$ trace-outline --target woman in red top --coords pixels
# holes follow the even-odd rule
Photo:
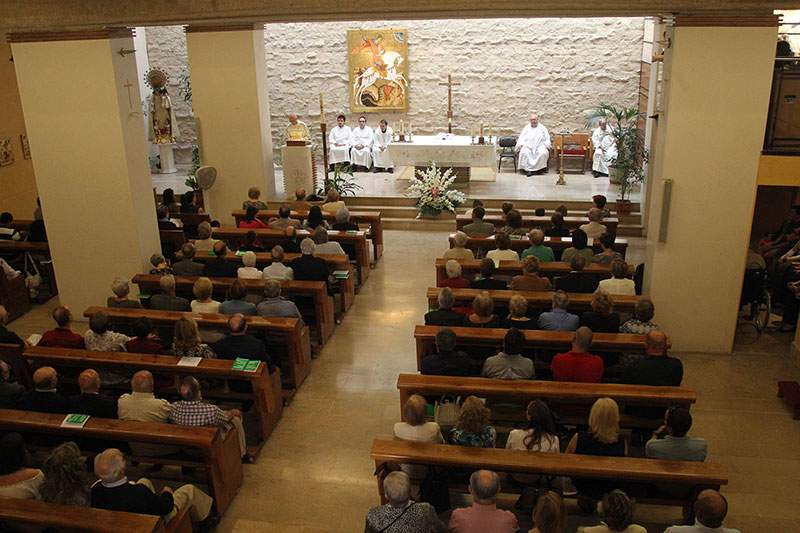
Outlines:
[[[239,222],[238,228],[249,228],[253,229],[264,228],[268,228],[268,225],[256,217],[258,210],[252,206],[248,206],[246,211],[245,218]]]

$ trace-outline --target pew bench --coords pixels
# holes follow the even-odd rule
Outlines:
[[[572,241],[571,237],[546,237],[544,245],[553,249],[556,259],[560,260],[562,253],[568,248],[572,246]],[[465,247],[472,250],[491,250],[496,248],[496,240],[494,235],[485,237],[469,237]],[[511,236],[511,249],[520,253],[531,246],[530,242],[527,236]],[[613,248],[617,252],[624,258],[628,247],[628,241],[624,239],[616,239]],[[594,252],[598,253],[602,252],[602,247],[596,239],[592,245]],[[449,234],[450,249],[454,247],[454,240],[455,234]]]
[[[569,263],[557,262],[539,262],[539,274],[550,279],[568,274],[571,270]],[[495,269],[495,276],[511,277],[522,274],[522,262],[501,260],[499,267]],[[581,271],[581,275],[594,276],[598,281],[611,277],[610,265],[593,264],[588,265]],[[480,274],[480,260],[457,260],[462,268],[462,275],[469,280]],[[436,277],[436,285],[438,288],[447,277],[445,267],[447,260],[438,257],[435,261]]]
[[[143,457],[131,456],[130,459],[148,463],[199,467],[205,469],[210,493],[214,500],[217,512],[221,514],[228,508],[242,484],[243,474],[237,431],[229,431],[225,434],[217,428],[180,426],[166,423],[127,421],[91,417],[82,428],[60,426],[66,415],[4,409],[0,409],[0,431],[7,432],[13,431],[29,437],[46,437],[59,443],[77,439],[92,439],[104,443],[141,443],[169,446],[199,451],[199,459],[176,459],[169,457]]]
[[[269,339],[278,338],[285,345],[287,352],[286,367],[289,371],[288,382],[291,389],[297,389],[309,374],[311,367],[311,351],[308,327],[302,324],[301,320],[295,318],[257,317],[246,317],[249,333]],[[131,324],[140,317],[149,317],[156,327],[165,325],[171,327],[183,316],[196,320],[200,329],[213,329],[227,331],[228,315],[214,314],[122,308],[110,308],[93,306],[84,310],[84,317],[89,318],[98,311],[106,312],[112,324]]]
[[[522,227],[532,229],[537,227],[546,230],[552,228],[551,215],[542,216],[528,215],[523,215]],[[564,226],[571,230],[578,229],[580,226],[589,222],[588,218],[585,214],[584,216],[568,216],[564,218]],[[482,220],[488,223],[492,223],[498,230],[506,226],[504,219],[502,214],[491,214],[487,213]],[[609,233],[616,234],[619,221],[617,217],[608,217],[603,219],[601,223],[606,226]],[[456,224],[457,230],[462,230],[464,226],[472,223],[472,217],[465,214],[460,214],[456,216]]]

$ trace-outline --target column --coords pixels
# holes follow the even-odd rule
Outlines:
[[[231,212],[240,209],[250,187],[255,186],[262,190],[262,199],[275,199],[276,195],[266,74],[263,25],[227,27],[199,27],[191,26],[187,28],[187,46],[191,80],[193,109],[198,125],[202,164],[216,167],[218,174],[217,181],[207,195],[210,212],[225,225],[232,223]]]
[[[17,34],[9,35],[31,149],[35,154],[34,165],[61,301],[70,307],[77,319],[89,305],[104,304],[110,293],[110,284],[116,276],[130,277],[145,270],[150,255],[160,249],[143,126],[136,62],[133,54],[119,55],[119,50],[134,50],[131,30],[111,32],[105,31],[36,35]]]
[[[777,22],[773,15],[744,20],[735,18],[677,17],[674,26],[668,33],[671,44],[666,51],[664,69],[664,109],[659,118],[648,219],[645,290],[653,299],[656,309],[655,321],[670,335],[675,350],[727,353],[732,350],[742,281],[756,192],[758,164],[764,136],[771,84]],[[666,180],[672,180],[671,207],[667,215],[668,231],[665,242],[659,242]]]

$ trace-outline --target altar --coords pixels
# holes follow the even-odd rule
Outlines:
[[[413,135],[410,142],[394,142],[388,145],[389,154],[394,163],[397,179],[411,179],[416,169],[425,170],[433,161],[441,169],[452,168],[457,177],[456,183],[466,183],[470,181],[496,181],[496,149],[494,144],[472,144],[473,137],[448,134],[440,134],[431,136]]]

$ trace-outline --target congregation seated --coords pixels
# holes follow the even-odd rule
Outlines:
[[[450,444],[468,447],[485,448],[495,448],[497,434],[495,428],[490,424],[491,412],[481,399],[470,394],[462,404],[456,425],[450,432],[448,438]]]
[[[13,408],[19,399],[25,391],[25,387],[21,384],[14,381],[12,377],[11,368],[5,361],[0,360],[0,409]]]
[[[552,359],[551,366],[554,381],[561,381],[591,383],[600,383],[604,370],[604,363],[602,358],[589,352],[592,342],[593,331],[587,327],[578,327],[573,336],[571,351],[557,355]]]
[[[445,533],[449,530],[446,525],[440,521],[434,508],[431,504],[424,502],[416,502],[411,499],[411,481],[408,475],[400,471],[396,471],[388,474],[383,481],[383,488],[388,502],[383,505],[371,508],[366,515],[365,533],[394,532]]]
[[[175,275],[184,276],[197,276],[202,275],[204,268],[204,264],[193,261],[196,251],[193,244],[187,242],[182,245],[181,250],[181,259],[173,264],[172,268]]]
[[[6,325],[8,321],[8,313],[5,307],[0,304],[0,343],[7,344],[13,344],[23,346],[25,345],[25,341],[19,337],[16,333],[7,329]]]
[[[98,311],[91,316],[89,322],[89,329],[84,336],[84,341],[86,349],[94,351],[112,351],[114,352],[125,351],[125,345],[131,338],[121,333],[109,329],[109,317],[104,311]]]
[[[448,287],[444,287],[440,289],[437,299],[438,303],[438,308],[425,314],[424,320],[426,325],[456,327],[463,325],[464,314],[452,310],[455,300],[452,290]]]
[[[332,255],[347,255],[343,249],[339,242],[329,240],[328,232],[325,228],[317,227],[312,234],[312,239],[316,245],[315,254]]]
[[[238,268],[237,273],[237,278],[242,279],[262,279],[263,275],[262,271],[256,268],[257,258],[256,254],[251,251],[247,251],[242,256],[242,267]]]
[[[163,355],[167,353],[165,348],[155,332],[152,320],[148,317],[138,317],[133,325],[133,332],[136,336],[125,343],[125,351],[132,353],[141,353],[159,355]]]
[[[581,229],[575,229],[571,234],[571,238],[572,246],[567,248],[561,253],[561,262],[570,262],[573,257],[577,255],[583,256],[586,263],[590,263],[595,255],[593,249],[589,244],[588,235]]]
[[[58,376],[54,368],[45,366],[37,369],[33,374],[33,379],[34,389],[27,391],[21,395],[16,405],[17,409],[21,410],[48,413],[61,413],[65,414],[69,412],[69,401],[57,391],[58,381]]]
[[[284,229],[286,239],[281,243],[281,245],[285,253],[301,253],[300,245],[297,239],[297,229],[293,226],[289,226]]]
[[[550,227],[545,230],[545,235],[552,238],[555,237],[559,238],[570,237],[571,233],[569,229],[565,224],[564,217],[565,215],[558,211],[557,211],[551,216]]]
[[[467,376],[471,374],[471,368],[472,364],[466,353],[455,349],[457,340],[455,333],[450,328],[442,328],[435,335],[436,353],[428,355],[422,359],[421,366],[421,374],[426,375]]]
[[[159,206],[157,209],[157,225],[159,230],[177,230],[178,228],[176,224],[170,220],[170,212],[168,208],[164,206]]]
[[[80,390],[80,394],[74,397],[70,398],[69,403],[70,412],[90,415],[91,416],[103,418],[117,418],[117,406],[115,400],[100,395],[100,389],[102,384],[100,376],[94,369],[88,369],[79,374],[78,383]]]
[[[266,347],[262,341],[256,337],[248,333],[248,329],[247,322],[243,314],[236,313],[228,319],[228,335],[213,344],[213,350],[218,358],[232,360],[241,357],[253,360],[263,361],[269,365],[270,361],[267,355]]]
[[[462,276],[462,267],[455,259],[448,259],[445,264],[445,270],[447,278],[441,282],[441,287],[458,288],[467,288],[471,286],[470,281]],[[489,261],[492,265],[493,269],[493,262]]]
[[[444,441],[439,424],[435,422],[425,420],[426,410],[426,401],[422,396],[414,394],[407,399],[403,407],[403,421],[395,423],[393,427],[393,434],[396,439],[416,442],[443,443]],[[414,480],[423,480],[428,470],[425,465],[400,464],[401,470]]]
[[[256,232],[253,230],[251,230],[246,233],[244,238],[238,247],[238,251],[241,252],[251,251],[257,253],[261,253],[265,251],[264,246],[258,237]]]
[[[587,261],[583,255],[576,254],[571,257],[569,261],[570,265],[570,272],[565,275],[557,277],[554,281],[555,288],[570,293],[591,293],[597,290],[597,282],[593,276],[588,276],[581,273],[586,266]]]
[[[648,298],[641,297],[637,302],[634,309],[634,318],[627,320],[620,328],[620,333],[645,334],[654,329],[658,329],[658,325],[653,322],[654,314],[654,303]]]
[[[176,284],[175,277],[169,273],[161,277],[159,281],[160,293],[151,296],[149,304],[151,309],[169,311],[191,311],[191,306],[189,300],[176,296]]]
[[[481,375],[488,378],[513,380],[518,379],[535,379],[534,365],[532,360],[523,356],[522,351],[524,347],[525,339],[523,334],[519,329],[511,328],[506,333],[503,340],[503,349],[496,355],[490,357],[485,360],[482,368]]]
[[[157,495],[150,479],[143,478],[134,483],[126,478],[126,462],[123,452],[111,447],[94,457],[94,472],[98,479],[90,488],[91,507],[102,509],[160,516],[167,521],[180,511],[186,509],[193,522],[199,524],[209,517],[214,499],[193,485],[184,485],[174,490],[165,486]]]
[[[534,257],[540,261],[545,262],[551,262],[555,261],[555,256],[552,248],[544,245],[545,234],[540,228],[533,228],[528,234],[528,238],[531,244],[530,246],[521,252],[520,257],[523,260],[530,256]]]
[[[54,329],[44,332],[37,345],[44,347],[57,347],[79,349],[85,349],[84,338],[79,334],[73,331],[70,327],[72,317],[69,309],[64,306],[59,306],[52,310],[51,315],[57,326]]]
[[[553,289],[549,279],[539,275],[539,259],[534,255],[529,255],[522,260],[522,274],[514,276],[510,282],[509,289],[517,291],[548,291]]]
[[[702,438],[691,437],[687,435],[692,425],[693,420],[689,410],[682,407],[672,407],[666,411],[663,425],[653,432],[652,438],[645,444],[645,456],[649,458],[682,461],[705,461],[707,454],[707,441]]]
[[[214,245],[218,240],[211,238],[212,232],[211,224],[205,220],[197,226],[197,237],[194,241],[196,252],[206,253],[212,250]]]
[[[131,393],[122,394],[117,402],[118,416],[120,420],[129,420],[134,421],[167,423],[170,411],[170,404],[167,400],[156,398],[154,394],[154,377],[149,371],[137,371],[131,379]],[[135,455],[156,457],[175,453],[179,450],[175,447],[144,443],[130,443],[131,450]]]
[[[603,251],[594,255],[592,259],[593,263],[609,265],[616,260],[623,260],[622,255],[614,250],[615,237],[613,234],[605,233],[598,240]]]
[[[291,208],[287,205],[281,205],[278,210],[278,217],[270,220],[268,226],[273,229],[284,229],[289,226],[300,227],[300,221],[295,219],[290,218],[291,214]]]
[[[591,310],[584,312],[581,316],[581,325],[590,328],[593,332],[608,333],[615,333],[619,332],[620,324],[620,317],[618,313],[613,312],[613,299],[606,293],[599,290],[593,294],[591,302]]]
[[[472,223],[465,225],[461,230],[470,237],[494,235],[496,229],[492,223],[484,222],[483,219],[485,215],[485,210],[481,205],[472,209]]]
[[[44,481],[44,474],[40,469],[28,468],[28,455],[23,437],[18,433],[12,432],[4,435],[0,440],[0,498],[37,500],[41,498],[40,493],[41,486]]]
[[[257,229],[268,228],[267,224],[257,217],[258,209],[252,206],[248,206],[245,211],[244,217],[239,221],[238,226],[240,228]]]
[[[329,229],[329,225],[325,220],[320,206],[315,205],[310,208],[307,216],[301,227],[311,232],[315,231],[319,226],[325,229]]]
[[[471,288],[486,290],[505,290],[507,286],[506,282],[492,278],[496,269],[494,260],[487,257],[481,260],[480,265],[480,276],[469,284]]]
[[[519,260],[519,254],[515,251],[511,249],[511,240],[508,234],[500,230],[495,237],[495,241],[497,248],[492,250],[488,251],[486,257],[494,261],[496,267],[500,267],[500,262],[504,260],[517,261]]]
[[[213,285],[209,278],[205,277],[200,277],[195,282],[193,286],[193,292],[195,299],[190,302],[191,311],[195,313],[219,313],[220,302],[212,299]]]
[[[242,207],[243,210],[247,210],[250,206],[258,210],[264,210],[268,209],[268,205],[264,202],[260,200],[260,196],[261,192],[259,188],[255,187],[250,187],[247,194],[249,198],[243,202]]]
[[[462,231],[457,231],[453,237],[453,247],[447,250],[442,257],[447,260],[471,260],[475,258],[473,251],[465,247],[470,237]]]
[[[283,280],[290,280],[294,279],[292,268],[285,265],[284,262],[285,258],[284,253],[284,249],[279,245],[275,245],[271,251],[271,256],[272,260],[271,264],[264,268],[263,273],[263,278],[266,280],[270,279]]]
[[[580,320],[578,316],[567,311],[569,306],[569,298],[566,292],[562,290],[556,290],[553,294],[551,311],[541,313],[538,320],[539,329],[551,331],[573,331],[579,328]]]
[[[162,254],[157,253],[150,256],[150,264],[152,267],[149,271],[149,275],[160,275],[173,274],[173,270],[167,261]]]
[[[173,340],[171,348],[172,354],[178,357],[197,357],[213,359],[217,356],[209,345],[202,342],[199,329],[196,321],[190,317],[184,316],[175,322]]]
[[[635,296],[636,294],[634,279],[627,278],[628,266],[626,262],[620,259],[617,259],[611,262],[611,268],[612,278],[605,279],[601,280],[597,286],[597,290],[605,292],[611,295],[626,295]]]
[[[334,224],[332,225],[332,229],[338,231],[357,231],[359,228],[357,223],[351,220],[349,211],[345,206],[336,211]]]
[[[726,498],[716,490],[710,489],[706,489],[699,493],[693,507],[695,517],[695,521],[693,525],[680,525],[667,528],[666,533],[741,533],[736,529],[723,527],[723,524],[728,511],[728,504]]]
[[[578,532],[585,533],[647,533],[647,530],[641,526],[633,523],[634,503],[623,491],[616,489],[603,496],[601,501],[598,506],[598,511],[602,521],[600,525],[587,527],[579,528]]]
[[[202,275],[209,277],[218,277],[233,278],[237,277],[238,271],[236,264],[225,259],[228,252],[227,244],[223,241],[219,240],[214,243],[212,250],[215,256],[215,258],[205,264]]]
[[[607,227],[601,223],[603,217],[601,209],[594,207],[589,210],[587,217],[590,221],[585,224],[581,225],[579,229],[583,230],[586,234],[588,239],[592,240],[600,237],[607,232]]]
[[[53,449],[42,464],[42,472],[45,478],[39,489],[40,499],[45,502],[66,505],[90,507],[90,480],[85,461],[78,446],[73,442],[65,442]]]
[[[301,241],[300,246],[302,255],[294,259],[289,266],[292,268],[295,280],[310,281],[327,281],[329,273],[327,263],[323,259],[314,256],[316,246],[313,240],[309,238],[306,238]]]
[[[163,207],[162,206],[167,208],[169,214],[180,214],[180,204],[175,201],[175,194],[173,189],[168,188],[163,191],[162,196],[162,202],[158,206],[158,208]]]
[[[611,216],[611,212],[607,207],[607,197],[601,194],[597,194],[592,196],[593,207],[600,210],[601,218],[606,218]],[[588,211],[587,216],[588,218]]]
[[[279,281],[271,279],[265,282],[264,291],[265,298],[258,304],[256,310],[258,315],[264,317],[285,317],[302,319],[301,315],[295,303],[290,300],[281,297],[281,285]]]
[[[473,299],[472,307],[473,311],[471,314],[463,316],[463,327],[484,328],[497,328],[501,327],[500,320],[494,312],[494,302],[487,292],[482,292]]]
[[[503,320],[502,327],[507,328],[516,328],[522,330],[533,330],[538,329],[537,319],[532,318],[527,315],[528,309],[528,303],[527,299],[515,293],[510,299],[508,307],[509,309],[509,314],[507,318]]]
[[[138,300],[129,299],[128,297],[130,293],[130,280],[123,278],[116,278],[113,282],[111,288],[114,295],[107,299],[106,306],[112,308],[141,308],[142,306]]]
[[[229,286],[227,294],[227,299],[220,304],[220,313],[228,315],[242,314],[248,316],[255,316],[257,313],[255,304],[246,300],[247,292],[243,283],[237,279]]]
[[[202,213],[203,209],[196,205],[196,196],[194,191],[186,191],[181,195],[180,204],[180,213],[185,214],[193,214]]]
[[[496,501],[501,488],[500,479],[497,473],[489,470],[478,470],[471,474],[469,484],[469,493],[473,500],[471,507],[453,509],[449,523],[449,530],[454,533],[516,533],[519,527],[518,520],[513,512],[497,508]]]
[[[506,222],[506,226],[503,227],[501,231],[508,235],[522,236],[526,234],[526,230],[522,227],[523,223],[523,218],[520,212],[514,209],[512,209],[507,213],[505,218]]]

